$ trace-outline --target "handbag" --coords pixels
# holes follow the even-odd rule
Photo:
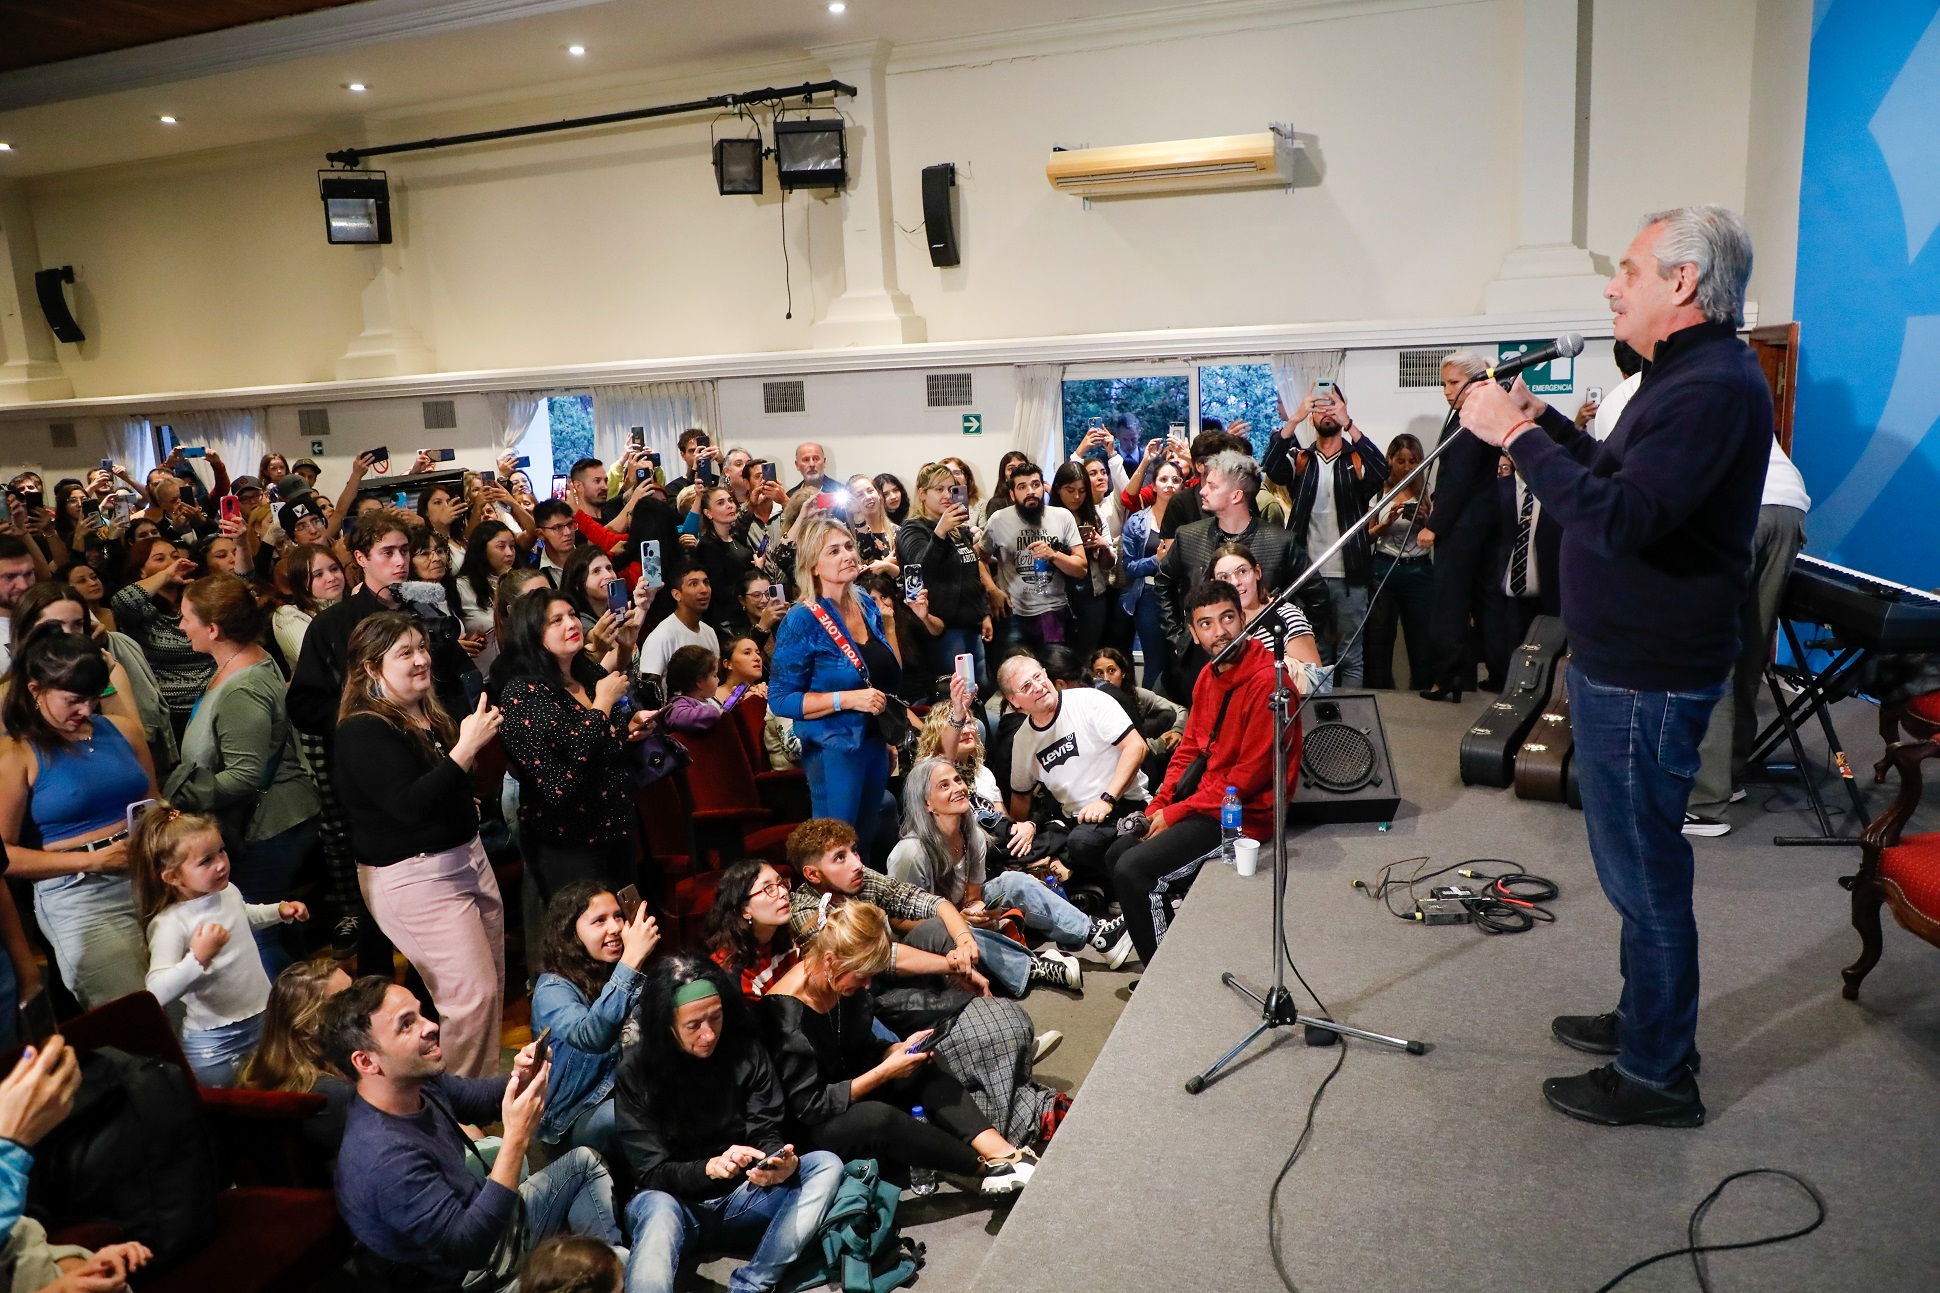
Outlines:
[[[912,732],[907,705],[900,698],[883,691],[885,703],[883,709],[873,716],[878,736],[893,749],[900,749]],[[860,676],[865,687],[873,688],[866,663],[846,634],[841,631],[819,601],[810,604],[810,609],[851,666]]]
[[[1216,741],[1229,705],[1236,693],[1236,689],[1228,691],[1221,703],[1205,745],[1181,772],[1173,789],[1174,801],[1190,798],[1195,792],[1206,768],[1210,751]]]

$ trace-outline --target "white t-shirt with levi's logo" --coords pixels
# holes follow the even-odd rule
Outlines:
[[[1117,745],[1134,727],[1122,707],[1105,693],[1088,687],[1061,690],[1059,708],[1043,729],[1028,719],[1013,738],[1011,788],[1018,793],[1030,793],[1040,782],[1049,790],[1066,814],[1073,814],[1110,790],[1120,755]],[[1118,799],[1125,801],[1144,801],[1149,797],[1143,772],[1137,772]]]

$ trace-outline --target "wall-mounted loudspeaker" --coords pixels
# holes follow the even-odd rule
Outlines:
[[[1303,706],[1301,759],[1293,796],[1288,806],[1289,823],[1392,822],[1401,798],[1374,692],[1343,692],[1316,694]]]
[[[925,227],[932,264],[938,267],[952,267],[960,264],[952,196],[955,190],[955,167],[951,162],[925,167],[922,172],[922,196]]]
[[[34,276],[37,297],[42,311],[50,328],[59,341],[71,343],[78,343],[85,340],[85,334],[71,312],[64,295],[62,284],[75,282],[72,265],[36,271]]]

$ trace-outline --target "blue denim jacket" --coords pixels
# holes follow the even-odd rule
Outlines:
[[[30,1151],[13,1140],[0,1140],[0,1235],[10,1235],[14,1226],[24,1214],[29,1174],[33,1165],[33,1157]]]
[[[1120,547],[1121,571],[1128,582],[1120,596],[1120,608],[1127,615],[1135,614],[1138,600],[1148,585],[1150,577],[1157,573],[1159,562],[1156,553],[1158,538],[1152,527],[1152,511],[1147,507],[1128,516],[1121,532]]]
[[[534,1036],[551,1026],[550,1050],[552,1066],[539,1140],[555,1145],[581,1114],[607,1097],[614,1086],[620,1052],[621,1031],[636,1002],[644,982],[641,975],[622,963],[616,964],[605,988],[589,1008],[580,990],[564,978],[549,973],[540,975],[534,990],[530,1026]]]
[[[768,703],[771,711],[793,721],[795,734],[806,744],[834,751],[854,751],[860,748],[874,716],[857,711],[841,711],[815,720],[802,717],[806,693],[856,690],[865,687],[863,679],[806,604],[792,605],[777,628],[771,665]],[[857,592],[870,637],[879,637],[883,633],[879,612],[873,597]],[[820,602],[839,630],[847,635],[835,603],[826,598]]]

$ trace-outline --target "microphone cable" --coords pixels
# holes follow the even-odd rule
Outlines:
[[[1762,1167],[1738,1171],[1727,1175],[1693,1209],[1687,1225],[1687,1244],[1637,1261],[1598,1288],[1595,1293],[1608,1293],[1635,1273],[1660,1262],[1689,1255],[1697,1282],[1703,1293],[1713,1293],[1708,1272],[1701,1258],[1703,1254],[1742,1250],[1772,1245],[1809,1235],[1824,1223],[1828,1215],[1827,1204],[1821,1192],[1806,1178],[1785,1169]],[[1792,1182],[1808,1195],[1816,1209],[1815,1218],[1800,1228],[1751,1240],[1731,1243],[1707,1244],[1700,1242],[1701,1227],[1705,1216],[1730,1185],[1741,1179],[1760,1175],[1775,1176]]]
[[[1513,861],[1496,858],[1472,858],[1432,870],[1425,869],[1431,858],[1421,854],[1383,865],[1372,882],[1356,879],[1350,885],[1382,903],[1390,915],[1409,921],[1418,919],[1413,911],[1395,908],[1393,894],[1397,891],[1405,892],[1410,902],[1418,901],[1417,886],[1453,871],[1464,878],[1485,882],[1474,897],[1462,899],[1471,914],[1471,922],[1488,935],[1523,933],[1542,923],[1554,923],[1555,914],[1542,905],[1559,897],[1559,886],[1551,880],[1521,870]],[[1418,864],[1413,872],[1404,877],[1394,877],[1391,872],[1410,863]],[[1512,868],[1494,875],[1475,869],[1485,865]]]

